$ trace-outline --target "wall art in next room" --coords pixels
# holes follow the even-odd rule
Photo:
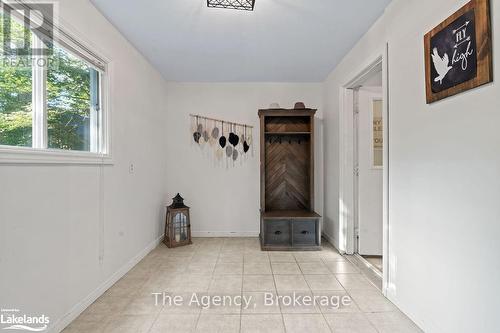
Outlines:
[[[493,78],[490,9],[489,0],[473,0],[467,4],[431,31],[425,35],[426,96],[428,104],[491,82]]]

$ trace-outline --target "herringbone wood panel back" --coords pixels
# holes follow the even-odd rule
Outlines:
[[[300,144],[296,141],[289,142],[285,138],[281,143],[273,141],[272,143],[266,142],[265,148],[266,152],[265,194],[266,210],[270,211],[277,210],[310,210],[310,181],[309,177],[310,171],[310,144],[308,139],[304,139]]]

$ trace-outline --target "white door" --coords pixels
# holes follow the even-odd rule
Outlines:
[[[383,252],[383,154],[382,103],[382,88],[363,88],[359,89],[359,112],[357,116],[358,135],[357,140],[358,185],[357,191],[358,199],[357,225],[358,229],[358,253],[362,255],[374,255],[381,256]]]

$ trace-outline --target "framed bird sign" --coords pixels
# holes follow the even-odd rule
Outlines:
[[[488,83],[493,81],[490,11],[490,0],[473,0],[459,10],[431,31],[425,35],[426,98],[429,104]]]

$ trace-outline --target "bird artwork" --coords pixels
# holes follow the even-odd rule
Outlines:
[[[452,68],[449,64],[450,63],[448,54],[446,52],[443,57],[440,56],[437,48],[434,48],[433,51],[432,58],[434,66],[438,75],[439,76],[434,79],[435,82],[439,82],[441,85],[443,80]]]
[[[491,11],[489,4],[490,0],[475,0],[469,2],[427,33],[424,38],[425,60],[425,88],[427,105],[484,85],[493,81],[494,66],[493,61],[492,36]]]

